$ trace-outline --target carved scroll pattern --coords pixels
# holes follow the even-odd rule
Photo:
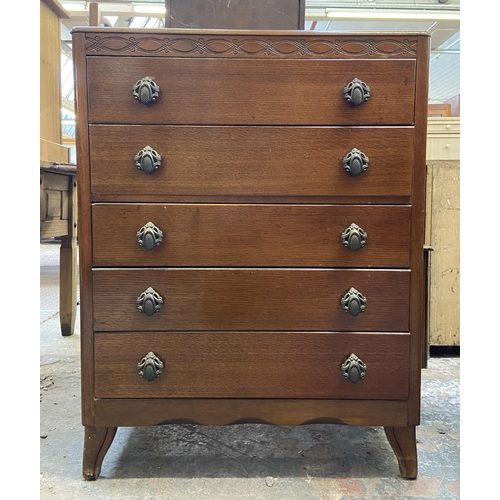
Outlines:
[[[417,53],[417,39],[352,39],[290,38],[274,38],[264,39],[256,38],[227,39],[218,37],[208,38],[181,37],[171,38],[164,36],[155,36],[131,37],[110,34],[105,36],[95,35],[86,35],[86,53],[98,53],[117,54],[122,53],[142,55],[148,54],[152,55],[161,54],[173,56],[188,55],[195,57],[233,56],[272,56],[295,57],[351,57],[377,57],[415,57]]]

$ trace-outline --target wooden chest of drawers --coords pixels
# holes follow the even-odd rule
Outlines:
[[[86,479],[95,479],[118,426],[143,426],[185,421],[214,426],[246,421],[292,426],[314,422],[384,427],[405,477],[417,477],[415,429],[419,423],[422,314],[425,161],[429,36],[421,33],[374,34],[169,30],[136,30],[77,28],[73,32],[76,84],[80,233],[82,404],[85,438],[83,472]]]

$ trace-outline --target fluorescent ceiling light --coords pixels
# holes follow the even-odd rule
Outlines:
[[[134,13],[155,14],[160,14],[165,15],[166,11],[165,5],[159,6],[161,5],[133,5],[132,9]]]
[[[368,10],[362,11],[338,11],[329,9],[325,9],[326,17],[335,19],[341,21],[353,20],[358,21],[382,21],[386,20],[391,21],[460,21],[460,16],[459,12],[454,13],[450,12],[422,11],[401,11],[397,12],[391,11]]]

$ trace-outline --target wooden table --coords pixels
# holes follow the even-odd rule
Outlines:
[[[74,334],[77,301],[76,297],[77,287],[77,209],[76,164],[63,164],[41,160],[40,167],[40,239],[55,238],[61,238],[60,259],[60,316],[61,332],[64,337]]]

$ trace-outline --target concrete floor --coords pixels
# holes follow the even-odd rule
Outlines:
[[[456,357],[430,358],[427,370],[423,370],[421,424],[417,429],[417,447],[419,459],[419,477],[413,481],[400,477],[396,459],[381,427],[360,428],[331,425],[312,425],[296,427],[280,427],[254,424],[220,427],[181,425],[141,428],[119,428],[114,441],[104,460],[100,479],[86,482],[81,475],[83,440],[80,411],[79,321],[74,336],[61,337],[58,310],[58,243],[50,242],[40,246],[40,499],[77,499],[170,499],[219,500],[232,499],[305,499],[338,500],[361,499],[455,499],[460,497],[460,394],[459,381],[460,359]]]

